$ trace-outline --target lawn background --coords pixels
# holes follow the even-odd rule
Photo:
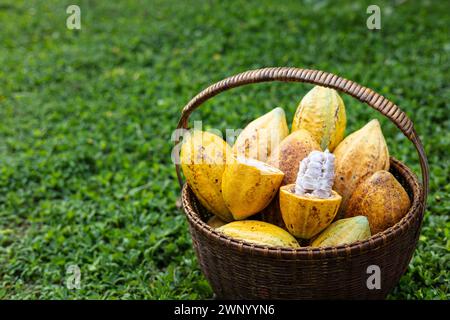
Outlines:
[[[172,146],[170,139],[182,107],[204,87],[227,76],[250,69],[268,66],[294,66],[329,71],[374,89],[399,105],[411,118],[424,143],[431,169],[429,201],[418,248],[407,272],[389,297],[393,299],[449,299],[449,175],[450,123],[449,56],[449,1],[148,1],[23,1],[5,0],[0,5],[0,298],[104,298],[147,299],[210,298],[213,292],[199,270],[184,217],[175,204],[180,192],[170,157]],[[211,128],[240,128],[254,118],[278,106],[285,108],[289,124],[300,98],[313,86],[305,84],[270,83],[239,88],[218,96],[194,113],[193,119],[202,119]],[[412,146],[392,124],[365,105],[345,96],[348,121],[347,134],[357,129],[372,118],[379,118],[391,153],[419,173],[418,159]],[[368,4],[377,4],[381,7],[382,30],[370,31],[366,26]],[[71,3],[81,6],[81,30],[67,30],[66,9]],[[74,264],[81,268],[81,290],[66,289],[67,267]]]

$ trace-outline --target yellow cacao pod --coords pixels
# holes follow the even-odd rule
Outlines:
[[[252,220],[245,220],[243,221],[237,221],[229,223],[217,229],[216,230],[225,234],[233,238],[251,243],[268,246],[292,248],[300,248],[299,244],[293,236],[286,231],[274,225],[265,222]]]
[[[371,176],[359,184],[349,199],[347,208],[345,213],[345,217],[350,217],[359,215],[363,215],[367,217],[370,225],[371,233],[375,234],[384,230],[390,227],[399,221],[407,212],[410,206],[410,200],[407,193],[402,186],[391,173],[382,170],[376,172]]]
[[[364,216],[357,216],[355,217],[338,220],[334,222],[326,229],[312,242],[311,246],[316,247],[335,246],[343,244],[350,244],[354,242],[367,239],[371,236],[368,219]]]
[[[297,237],[305,239],[309,239],[316,235],[327,227],[332,222],[338,211],[341,201],[341,197],[337,192],[333,191],[331,197],[326,199],[312,197],[307,195],[298,195],[294,193],[295,189],[295,184],[290,184],[280,188],[279,200],[281,213],[285,224],[290,233]]]
[[[226,159],[227,155],[231,155],[231,149],[225,141],[218,136],[208,132],[199,131],[195,130],[190,132],[186,137],[181,148],[180,157],[182,170],[188,184],[198,199],[204,207],[225,221],[232,221],[233,219],[230,211],[226,206],[222,196],[222,176],[225,169]]]
[[[227,164],[223,174],[222,183],[223,198],[227,207],[231,212],[235,220],[242,220],[264,209],[271,201],[276,194],[278,190],[284,175],[280,170],[265,163],[254,159],[242,158],[236,158]]]
[[[278,147],[274,150],[269,158],[268,163],[273,166],[281,170],[285,175],[282,184],[283,185],[291,184],[295,182],[299,168],[300,161],[309,155],[310,152],[314,150],[320,150],[320,146],[307,130],[300,129],[293,132],[284,139],[282,141]]]
[[[323,150],[328,149],[331,151],[343,140],[346,124],[346,115],[344,102],[336,91],[336,90],[320,86],[316,86],[306,94],[301,101],[294,116],[292,127],[292,131],[300,129],[305,129],[309,131],[313,137],[320,145]]]
[[[224,221],[218,217],[214,215],[212,217],[208,219],[207,223],[210,227],[214,228],[218,228],[226,224],[227,222]]]
[[[266,161],[272,150],[278,146],[279,144],[289,133],[286,120],[285,114],[282,108],[276,108],[266,114],[254,120],[246,126],[237,138],[233,147],[234,154],[239,157],[245,157],[255,159],[262,161]]]
[[[356,188],[358,184],[378,170],[389,170],[389,152],[382,132],[378,120],[372,120],[362,128],[354,132],[345,138],[337,147],[334,152],[335,158],[335,178],[333,187],[342,197],[342,202],[340,210],[340,217],[346,209],[348,200]]]

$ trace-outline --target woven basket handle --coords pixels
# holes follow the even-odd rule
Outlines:
[[[207,100],[226,90],[248,84],[255,83],[275,81],[290,82],[304,82],[329,87],[350,95],[362,102],[367,104],[391,120],[414,145],[418,153],[421,167],[422,177],[423,191],[421,195],[421,203],[425,205],[429,187],[429,169],[427,160],[423,146],[413,127],[413,123],[403,111],[396,105],[386,98],[371,90],[354,82],[324,71],[303,69],[292,67],[272,67],[247,71],[227,78],[216,83],[208,87],[195,96],[183,109],[177,128],[188,129],[187,124],[190,114],[198,107]],[[180,188],[184,184],[180,172],[180,165],[176,163],[176,169]],[[177,137],[175,144],[179,143],[181,137]]]

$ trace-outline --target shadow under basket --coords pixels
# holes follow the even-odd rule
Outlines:
[[[391,158],[390,172],[398,179],[410,197],[411,207],[405,216],[393,226],[365,240],[346,245],[319,248],[303,247],[299,249],[277,248],[247,243],[222,234],[207,225],[205,221],[211,215],[202,206],[188,186],[184,184],[182,188],[182,205],[187,217],[195,251],[202,271],[219,299],[383,299],[396,285],[406,270],[414,252],[420,232],[428,188],[428,165],[422,145],[409,119],[396,105],[371,90],[345,79],[321,71],[292,68],[267,68],[247,72],[225,79],[209,87],[193,98],[184,109],[178,127],[187,129],[187,119],[193,110],[209,98],[227,89],[250,83],[269,81],[292,81],[313,83],[333,88],[348,94],[366,103],[386,116],[412,141],[418,152],[422,171],[422,185],[412,171],[398,160]],[[374,270],[379,271],[379,288],[372,287]],[[181,175],[177,164],[177,173],[182,186]]]

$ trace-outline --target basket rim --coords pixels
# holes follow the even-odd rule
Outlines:
[[[305,257],[309,259],[318,257],[325,258],[341,256],[350,256],[360,254],[383,246],[410,228],[414,220],[421,218],[420,214],[424,207],[421,201],[422,186],[419,182],[416,175],[412,172],[410,168],[394,157],[390,157],[391,165],[397,168],[400,174],[405,177],[407,182],[410,186],[412,195],[410,194],[411,205],[407,213],[397,223],[381,232],[375,234],[365,240],[359,241],[349,244],[342,244],[337,246],[315,247],[310,246],[295,248],[273,247],[250,243],[243,240],[235,239],[215,230],[202,220],[196,211],[195,204],[193,209],[189,199],[194,195],[186,182],[182,190],[182,207],[191,225],[207,236],[241,251],[246,251],[252,254],[259,253],[266,255]]]

